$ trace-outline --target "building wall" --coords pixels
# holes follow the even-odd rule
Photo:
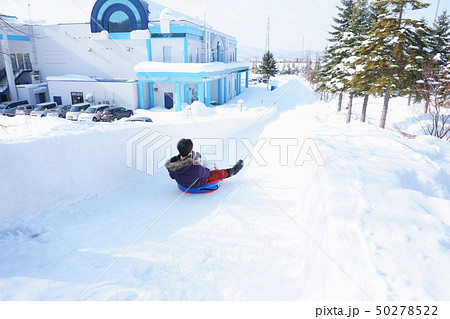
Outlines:
[[[154,83],[153,86],[158,89],[157,92],[154,92],[154,103],[155,107],[163,107],[165,106],[164,95],[166,93],[172,93],[174,97],[175,96],[174,91],[175,93],[175,87],[174,83],[157,83],[159,84]]]
[[[113,102],[112,105],[125,107],[129,109],[136,109],[138,106],[138,95],[137,82],[90,82],[68,81],[48,81],[49,92],[51,101],[54,101],[54,96],[61,96],[63,105],[72,104],[71,96],[71,92],[82,92],[84,97],[91,93],[95,100],[90,104],[98,104],[99,102],[103,103],[109,100]]]
[[[236,80],[236,75],[234,74],[232,75],[227,77],[227,82],[228,80],[227,87],[227,100],[229,100],[234,97],[236,96],[236,84],[235,86]]]
[[[0,57],[0,69],[6,68],[5,67],[4,61],[3,57]],[[4,52],[3,51],[2,45],[0,40],[0,52]]]
[[[39,64],[39,70],[43,79],[49,76],[58,76],[68,74],[79,74],[110,79],[136,79],[136,75],[133,69],[136,64],[148,60],[147,39],[119,39],[115,40],[107,39],[103,39],[97,34],[91,34],[89,24],[68,24],[66,25],[54,25],[36,26],[34,32],[36,36],[35,41]]]
[[[9,100],[18,98],[15,82],[16,78],[14,73],[16,69],[23,69],[33,67],[28,64],[33,61],[31,42],[29,37],[20,32],[21,27],[13,23],[17,30],[7,29],[0,30],[0,36],[1,52],[8,51],[11,55],[1,54],[0,52],[0,69],[5,69],[7,77],[7,86],[3,86],[0,92],[0,100]],[[31,78],[27,74],[22,76],[18,79],[18,83],[30,83]],[[25,54],[29,58],[27,64],[24,58]],[[11,63],[14,58],[15,64]],[[27,32],[28,28],[22,31]]]
[[[10,53],[26,53],[31,54],[32,50],[31,43],[31,41],[14,40],[10,40],[8,41],[9,45]]]
[[[172,47],[172,63],[184,63],[184,38],[151,38],[152,56],[152,61],[163,62],[163,46],[168,46]]]
[[[188,52],[189,60],[187,61],[194,63],[204,63],[204,53],[202,47],[202,41],[190,39],[188,39]],[[197,49],[199,54],[198,55],[198,61],[197,58]]]
[[[50,101],[50,99],[47,84],[45,83],[41,83],[43,84],[38,84],[18,85],[17,88],[18,96],[20,100],[27,100],[30,104],[34,105],[41,102],[37,99],[36,92],[43,93],[45,96],[45,101]]]
[[[211,81],[211,101],[219,102],[218,85],[219,80],[213,80],[215,81]],[[223,86],[223,83],[222,84]]]

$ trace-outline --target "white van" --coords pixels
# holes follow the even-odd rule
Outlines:
[[[107,108],[112,107],[108,104],[99,104],[101,105],[97,105],[89,107],[86,111],[78,116],[78,121],[91,121],[96,122],[100,121],[101,113]]]
[[[70,120],[77,121],[80,114],[84,113],[86,109],[87,109],[91,106],[90,105],[89,103],[80,103],[76,104],[73,104],[69,112],[66,113],[66,119]]]

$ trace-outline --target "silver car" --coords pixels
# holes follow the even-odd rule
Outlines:
[[[78,117],[78,121],[91,121],[96,122],[100,121],[101,114],[105,109],[110,107],[110,105],[108,104],[99,104],[101,105],[97,105],[89,107],[84,113],[81,113]]]
[[[37,104],[33,111],[29,114],[33,117],[45,117],[49,110],[53,109],[58,105],[54,102],[47,102],[45,103],[41,103]]]
[[[2,115],[11,116],[15,116],[15,111],[17,106],[28,104],[28,101],[26,100],[19,100],[17,101],[12,101],[4,102],[0,104],[0,114]]]
[[[71,105],[63,105],[65,106],[60,105],[55,108],[48,111],[46,116],[49,117],[55,117],[64,118],[66,117],[66,113],[70,110]]]
[[[26,105],[21,105],[16,107],[15,113],[16,117],[18,115],[30,115],[31,111],[34,109],[35,105],[25,104]]]

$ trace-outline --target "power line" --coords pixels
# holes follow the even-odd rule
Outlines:
[[[436,23],[439,9],[440,4],[440,0],[438,0],[438,2],[435,15],[434,23]]]

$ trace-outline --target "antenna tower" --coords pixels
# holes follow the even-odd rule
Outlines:
[[[270,49],[270,15],[268,15],[267,27],[266,36],[266,41],[265,52],[268,52]]]

